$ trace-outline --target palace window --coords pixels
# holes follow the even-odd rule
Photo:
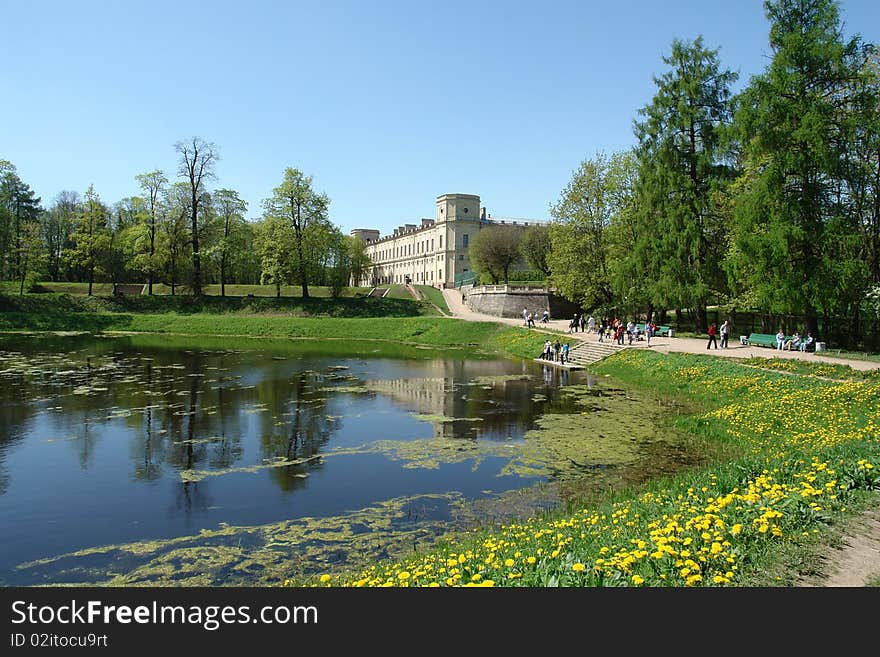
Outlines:
[[[463,248],[467,248],[469,244],[469,235],[467,234],[463,234],[462,237],[462,244]]]

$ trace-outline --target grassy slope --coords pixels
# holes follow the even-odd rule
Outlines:
[[[431,302],[437,306],[445,313],[449,316],[451,313],[440,289],[427,285],[419,285],[415,288]]]
[[[30,291],[38,293],[60,293],[76,295],[86,295],[88,291],[88,284],[75,282],[45,282],[35,284]],[[273,285],[259,285],[227,284],[225,294],[230,297],[251,295],[259,297],[276,297],[277,291]],[[301,285],[286,285],[281,287],[281,298],[302,297]],[[332,296],[330,288],[325,286],[309,286],[310,297],[327,298]],[[365,296],[371,288],[357,287],[346,287],[341,292],[341,296],[346,297]],[[108,295],[112,293],[112,283],[94,283],[93,295]],[[17,294],[19,290],[18,283],[6,281],[0,283],[0,293]],[[222,287],[218,284],[208,284],[203,287],[204,294],[211,296],[220,296]],[[158,283],[153,286],[153,295],[170,295],[170,286]],[[175,293],[185,296],[191,293],[187,286],[178,286]]]
[[[430,304],[413,300],[383,298],[320,299],[226,298],[208,297],[198,300],[191,297],[145,296],[115,298],[107,297],[84,297],[62,294],[39,294],[22,296],[0,296],[0,331],[109,331],[201,335],[326,339],[363,339],[422,345],[479,347],[527,358],[539,352],[543,337],[540,333],[488,322],[471,322],[428,315],[437,311]]]

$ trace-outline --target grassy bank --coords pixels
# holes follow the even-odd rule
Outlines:
[[[447,315],[451,314],[444,296],[441,290],[429,285],[417,285],[416,288],[422,295],[439,308]]]
[[[66,315],[72,313],[145,313],[271,315],[282,315],[294,317],[403,317],[440,316],[435,307],[430,303],[408,299],[361,297],[344,297],[335,299],[327,297],[263,297],[231,296],[222,297],[206,295],[198,298],[187,295],[143,295],[121,296],[100,295],[90,296],[61,293],[18,295],[0,294],[0,312],[48,315]]]
[[[430,304],[413,300],[377,299],[254,299],[206,297],[198,300],[191,297],[84,297],[62,294],[48,294],[19,297],[0,296],[0,331],[50,332],[54,331],[119,332],[262,338],[293,338],[339,340],[376,340],[411,345],[472,347],[529,359],[539,352],[545,336],[536,332],[489,322],[470,322],[448,318],[419,315],[428,308],[436,312]]]
[[[72,282],[38,282],[26,287],[27,292],[36,294],[49,293],[69,294],[79,296],[88,294],[88,283]],[[274,285],[226,284],[225,295],[229,297],[242,296],[275,297],[279,294]],[[371,289],[367,287],[345,287],[340,292],[341,297],[352,297],[365,296]],[[285,285],[280,287],[280,297],[285,298],[302,296],[302,288],[298,285]],[[112,295],[113,283],[102,282],[92,284],[92,295]],[[323,286],[309,286],[310,296],[323,298],[332,297],[331,287]],[[0,293],[15,295],[19,293],[19,283],[11,281],[1,281],[0,286]],[[153,296],[171,296],[171,286],[156,282],[153,286]],[[220,284],[205,284],[203,288],[203,294],[209,296],[221,296],[221,288]],[[185,285],[177,285],[175,291],[175,296],[191,296],[193,290]]]
[[[759,370],[722,359],[681,354],[667,355],[632,349],[606,360],[597,370],[627,382],[659,390],[699,406],[701,411],[677,418],[674,424],[729,453],[706,466],[623,492],[576,510],[460,537],[439,548],[403,561],[381,563],[359,573],[327,573],[313,582],[326,586],[755,586],[791,585],[814,567],[815,550],[831,537],[837,522],[880,498],[880,381],[831,381]]]

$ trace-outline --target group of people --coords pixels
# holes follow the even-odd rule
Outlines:
[[[720,328],[717,328],[715,323],[711,323],[708,330],[708,342],[706,348],[707,350],[714,345],[715,350],[719,348],[717,336],[720,332],[721,344],[720,349],[728,349],[729,337],[731,330],[730,322],[726,319],[722,324]]]
[[[599,342],[603,342],[607,338],[616,343],[622,346],[626,340],[630,344],[641,339],[643,334],[649,347],[652,339],[656,334],[657,328],[655,323],[651,321],[646,322],[643,328],[637,326],[635,322],[631,320],[626,323],[615,317],[612,321],[608,318],[603,318],[599,324],[596,330]]]
[[[541,359],[562,364],[569,362],[569,358],[570,346],[568,342],[561,344],[558,337],[554,343],[548,339],[544,344],[544,348],[540,356]]]
[[[530,328],[535,326],[535,323],[539,315],[538,310],[533,313],[524,308],[522,314],[525,326]],[[540,322],[545,324],[549,322],[550,313],[547,308],[540,313]]]
[[[810,332],[807,332],[806,336],[801,336],[797,329],[789,339],[785,334],[781,327],[776,335],[777,347],[777,351],[798,349],[802,352],[806,352],[814,342],[814,338]]]

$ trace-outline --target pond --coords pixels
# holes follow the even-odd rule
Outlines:
[[[0,558],[0,582],[4,585],[79,584],[262,585],[397,555],[431,543],[449,531],[533,515],[560,500],[560,482],[635,480],[678,467],[689,459],[674,431],[658,430],[668,409],[661,401],[583,372],[566,373],[529,361],[500,359],[468,350],[434,350],[380,343],[78,335],[0,337],[0,528],[5,542]]]

